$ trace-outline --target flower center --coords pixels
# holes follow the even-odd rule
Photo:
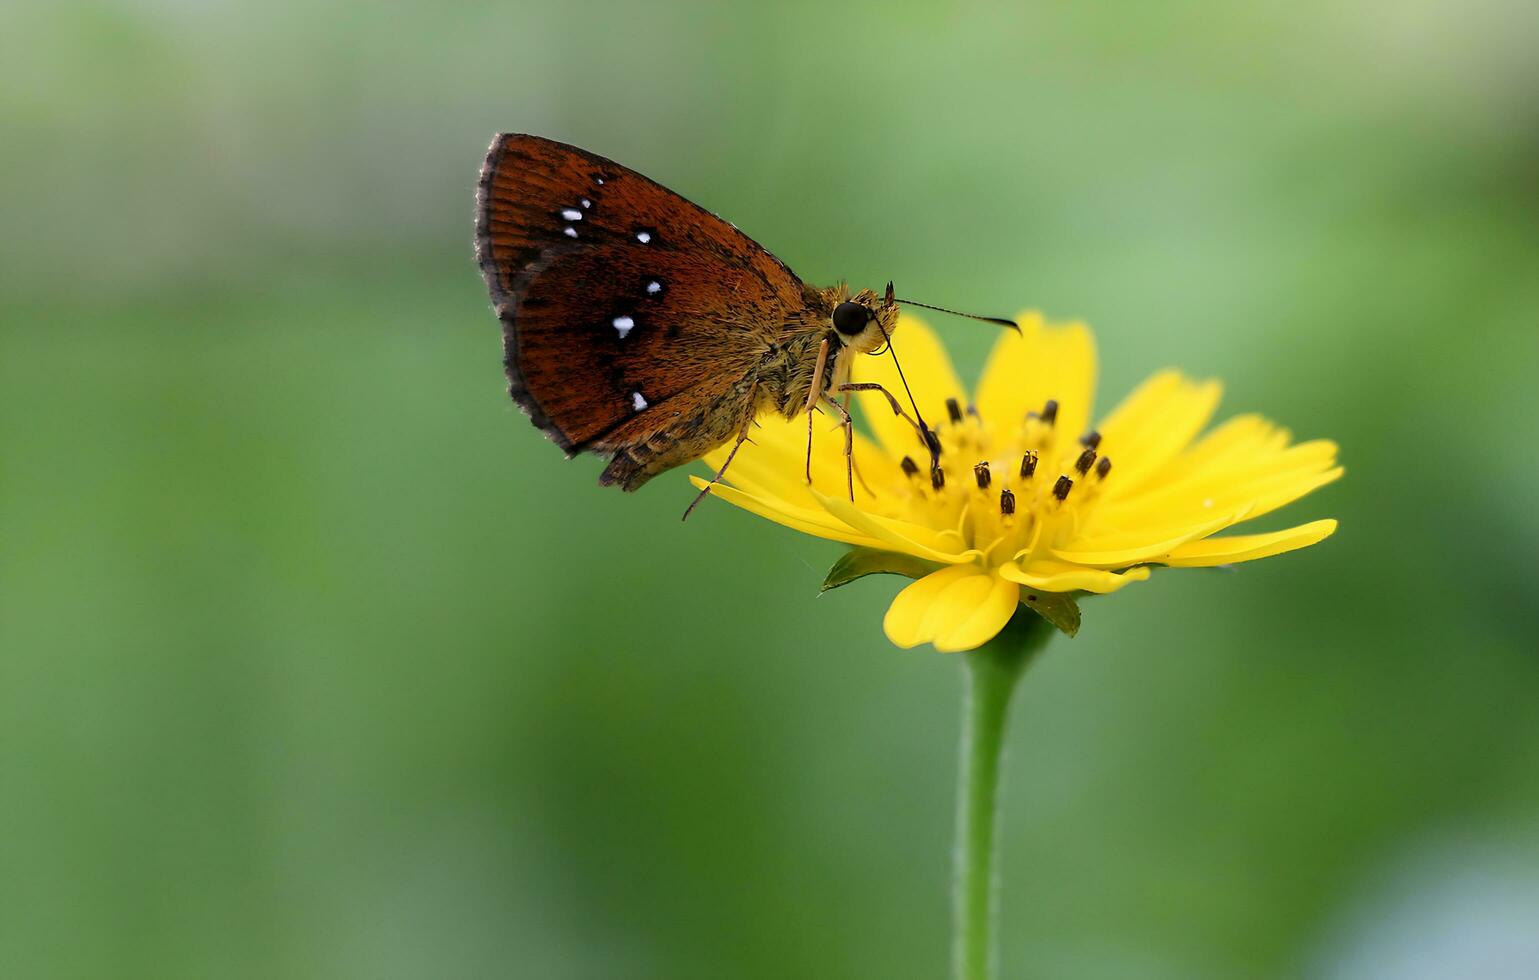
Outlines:
[[[1014,425],[988,425],[970,405],[965,411],[954,398],[947,402],[946,420],[929,433],[934,465],[928,465],[924,453],[902,459],[900,465],[907,480],[906,518],[933,527],[957,531],[967,546],[984,552],[983,563],[991,567],[1012,560],[1031,560],[1067,543],[1084,523],[1100,496],[1112,469],[1112,459],[1101,450],[1102,435],[1093,430],[1075,438],[1057,428],[1059,402],[1050,400]]]

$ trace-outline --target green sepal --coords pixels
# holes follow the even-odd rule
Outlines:
[[[840,557],[827,574],[820,588],[821,594],[871,574],[897,574],[916,580],[945,566],[939,563],[900,553],[858,546]],[[1070,594],[1036,591],[1022,585],[1020,592],[1020,604],[1030,609],[1066,635],[1074,637],[1080,628],[1081,615],[1077,602]]]
[[[1066,635],[1072,637],[1077,634],[1081,621],[1081,614],[1077,603],[1071,594],[1035,591],[1023,585],[1020,594],[1020,604],[1033,610]]]
[[[829,571],[820,588],[819,594],[844,585],[871,574],[899,574],[917,580],[945,566],[938,563],[905,554],[858,546],[840,557]]]

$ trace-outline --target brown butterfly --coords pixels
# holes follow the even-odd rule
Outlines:
[[[915,408],[912,418],[881,386],[848,382],[853,355],[889,348],[899,313],[890,282],[885,293],[806,285],[777,258],[726,221],[632,170],[572,146],[530,135],[502,134],[494,138],[481,171],[477,203],[476,256],[503,327],[504,359],[511,397],[569,457],[585,451],[609,456],[599,483],[634,491],[653,476],[736,440],[712,484],[721,478],[759,413],[808,414],[809,442],[814,410],[833,410],[844,428],[847,461],[852,437],[847,395],[854,390],[880,390],[933,451],[933,436]],[[853,462],[847,468],[853,497]]]

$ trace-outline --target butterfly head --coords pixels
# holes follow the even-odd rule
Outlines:
[[[879,299],[874,291],[864,290],[837,304],[832,311],[831,318],[834,329],[845,346],[864,353],[875,353],[885,345],[897,326],[898,309],[890,287],[885,299]]]

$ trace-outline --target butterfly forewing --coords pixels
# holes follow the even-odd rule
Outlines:
[[[660,469],[700,454],[725,439],[752,409],[749,378],[764,350],[805,304],[803,285],[782,263],[728,223],[626,167],[565,144],[527,135],[504,135],[494,140],[482,172],[478,210],[478,258],[504,329],[504,348],[511,395],[549,436],[571,454],[587,449],[615,454],[606,478],[632,489]]]

